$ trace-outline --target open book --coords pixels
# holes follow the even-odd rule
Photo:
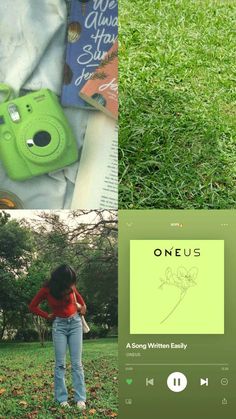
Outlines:
[[[75,186],[71,207],[73,209],[118,209],[118,131],[117,122],[113,119],[100,112],[91,112],[88,122],[87,130],[85,136],[84,144]]]

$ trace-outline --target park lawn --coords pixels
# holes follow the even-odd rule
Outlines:
[[[119,64],[120,129],[119,134],[120,154],[119,165],[120,179],[119,208],[202,209],[221,209],[236,208],[236,72],[235,67],[236,45],[235,19],[236,7],[235,0],[150,0],[146,3],[142,0],[120,0],[119,5],[120,26],[119,35],[120,43]]]
[[[41,419],[58,418],[76,418],[81,417],[93,418],[116,417],[117,413],[118,398],[117,389],[118,384],[117,339],[100,339],[98,340],[84,340],[83,362],[84,366],[88,400],[86,412],[82,414],[74,407],[68,411],[58,407],[53,398],[53,380],[54,354],[52,342],[46,342],[45,347],[41,347],[39,343],[4,343],[0,344],[0,419],[6,418],[10,419],[15,418]],[[67,372],[66,376],[68,385],[69,401],[73,402],[70,362],[68,353],[67,366]]]

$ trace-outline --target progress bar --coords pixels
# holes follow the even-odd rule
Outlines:
[[[125,363],[126,366],[229,366],[229,364],[227,363],[167,363],[169,364],[161,363],[138,363],[140,364],[132,363]]]

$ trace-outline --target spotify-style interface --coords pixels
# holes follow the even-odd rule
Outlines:
[[[119,380],[120,418],[139,418],[194,419],[213,417],[217,419],[234,419],[236,409],[235,395],[236,333],[236,211],[158,211],[154,210],[138,211],[119,211],[119,343],[120,369]]]

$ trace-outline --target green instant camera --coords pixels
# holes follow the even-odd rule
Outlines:
[[[23,180],[57,170],[69,165],[76,161],[78,157],[78,150],[75,138],[63,112],[56,95],[49,90],[44,89],[37,92],[0,104],[0,157],[9,177],[14,180]]]

